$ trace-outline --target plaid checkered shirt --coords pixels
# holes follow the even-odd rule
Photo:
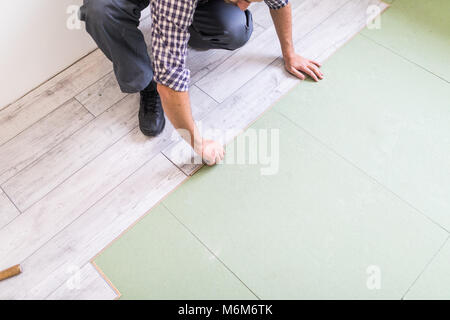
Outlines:
[[[190,72],[186,66],[187,45],[189,38],[188,28],[192,23],[195,10],[198,0],[161,0],[157,1],[151,1],[152,27],[152,61],[155,81],[166,86],[171,88],[176,91],[187,91],[189,86]],[[288,0],[264,0],[270,9],[280,9],[287,5]]]

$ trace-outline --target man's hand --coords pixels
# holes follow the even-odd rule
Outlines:
[[[292,11],[291,4],[289,3],[281,9],[270,11],[280,43],[285,64],[286,70],[303,81],[306,77],[305,74],[308,75],[316,81],[323,79],[323,75],[319,68],[321,65],[317,62],[305,58],[295,53],[292,36]]]
[[[286,70],[303,81],[306,78],[304,74],[308,75],[316,81],[323,80],[323,74],[320,69],[321,64],[315,61],[307,59],[297,54],[292,55],[294,56],[284,57],[285,62],[285,66]]]
[[[196,153],[201,154],[202,158],[206,165],[211,166],[212,166],[218,163],[223,160],[225,153],[223,146],[220,143],[216,141],[210,140],[203,140],[201,148],[201,151],[200,151]]]
[[[189,143],[196,153],[201,156],[203,160],[206,164],[211,166],[221,161],[224,156],[224,148],[220,143],[210,140],[203,139],[198,129],[193,120],[190,105],[190,101],[188,92],[178,92],[164,85],[158,84],[158,91],[160,95],[165,113],[175,128],[178,129],[181,136],[187,143]]]

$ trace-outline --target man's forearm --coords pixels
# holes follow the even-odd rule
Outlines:
[[[220,143],[212,140],[203,139],[193,119],[190,104],[190,100],[188,92],[178,92],[164,85],[158,84],[158,90],[165,113],[173,125],[178,131],[185,141],[189,143],[196,153],[201,156],[204,162],[209,165],[213,165],[221,161],[224,157],[224,148]]]
[[[201,136],[197,128],[193,119],[190,104],[190,100],[188,92],[178,92],[164,85],[158,84],[158,91],[160,95],[164,111],[167,116],[175,128],[178,129],[182,137],[193,147],[197,144],[201,145]]]
[[[292,9],[289,2],[285,7],[277,10],[270,10],[271,14],[280,43],[285,64],[286,70],[297,77],[302,80],[306,78],[304,74],[306,74],[316,81],[323,79],[323,75],[319,68],[320,68],[320,63],[303,57],[297,54],[296,53],[294,48],[292,32]]]
[[[287,57],[291,56],[295,54],[292,37],[292,11],[291,4],[289,3],[284,7],[277,10],[270,10],[270,11],[280,43],[282,51],[283,57]]]

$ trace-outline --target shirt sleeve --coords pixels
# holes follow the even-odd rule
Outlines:
[[[289,0],[264,0],[264,1],[268,6],[271,9],[277,10],[280,9],[284,7],[288,4]]]
[[[187,91],[189,87],[190,72],[186,67],[187,44],[189,39],[188,27],[192,24],[193,17],[197,0],[159,0],[157,1],[151,1],[152,27],[152,51],[151,55],[155,81],[176,91]]]

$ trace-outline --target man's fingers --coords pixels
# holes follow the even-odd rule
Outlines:
[[[295,68],[293,67],[291,67],[290,72],[292,74],[298,78],[302,80],[304,80],[307,78],[304,75]]]
[[[321,64],[320,63],[313,60],[310,60],[310,62],[320,68],[321,66]]]
[[[313,70],[309,69],[309,67],[307,66],[305,67],[304,67],[300,70],[302,71],[309,75],[314,81],[318,82],[319,80]]]
[[[310,67],[320,79],[323,79],[323,74],[318,67],[313,64],[311,64]]]

